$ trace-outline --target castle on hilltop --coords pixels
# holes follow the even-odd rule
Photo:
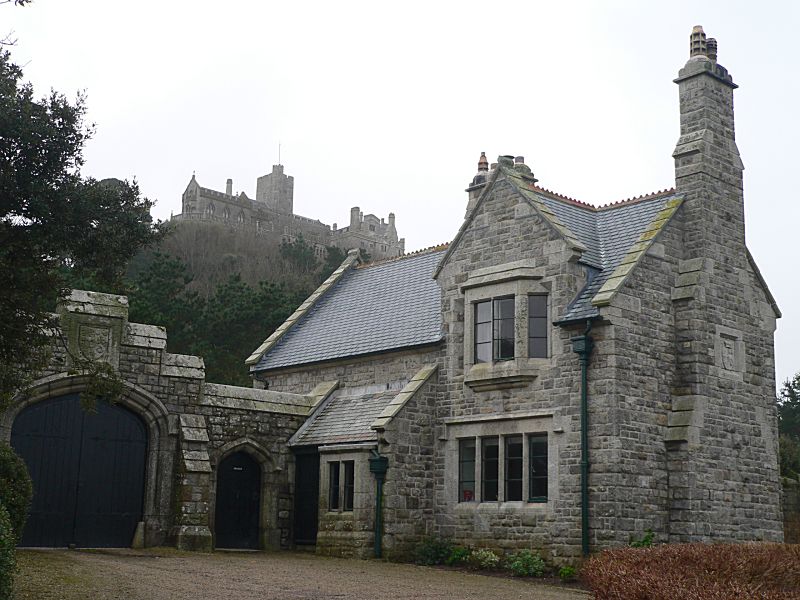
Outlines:
[[[251,199],[243,192],[233,195],[233,179],[227,179],[225,193],[200,186],[193,174],[182,197],[182,213],[171,218],[176,221],[185,221],[189,220],[215,222],[236,227],[249,227],[277,242],[291,242],[301,237],[314,248],[317,256],[324,257],[326,246],[335,246],[343,250],[358,249],[369,254],[374,260],[404,255],[405,240],[397,235],[394,212],[389,214],[388,222],[372,214],[363,215],[359,207],[351,207],[349,226],[338,228],[336,222],[331,226],[317,220],[293,214],[293,196],[294,178],[285,174],[283,165],[273,165],[272,172],[257,179],[255,199]]]

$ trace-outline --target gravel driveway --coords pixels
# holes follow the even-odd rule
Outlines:
[[[587,600],[588,594],[579,591],[535,582],[384,562],[326,558],[303,553],[238,553],[190,554],[168,549],[154,549],[144,551],[122,550],[99,551],[29,550],[19,552],[20,573],[17,578],[18,600],[183,600],[251,599],[320,600],[324,599],[369,600],[388,598],[395,600],[431,600],[435,599],[478,600],[496,599]]]

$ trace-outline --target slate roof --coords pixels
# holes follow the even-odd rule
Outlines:
[[[260,371],[362,355],[437,342],[442,339],[441,296],[439,285],[433,278],[434,268],[444,254],[444,249],[431,250],[357,268],[349,268],[283,336],[252,367],[251,371]]]
[[[607,284],[624,260],[638,261],[638,256],[631,258],[631,250],[645,233],[655,232],[647,239],[651,240],[680,204],[682,197],[673,190],[669,190],[655,194],[601,207],[595,207],[547,191],[535,186],[528,180],[509,169],[503,169],[513,184],[532,202],[546,207],[546,212],[551,214],[587,248],[579,261],[588,267],[589,281],[556,321],[573,321],[587,319],[599,314],[596,304],[596,296],[603,289],[608,289]]]
[[[402,381],[392,385],[377,385],[361,388],[344,389],[335,391],[316,415],[307,421],[308,425],[297,432],[289,442],[291,446],[322,445],[376,441],[376,433],[371,427],[372,423],[390,403],[402,387]]]

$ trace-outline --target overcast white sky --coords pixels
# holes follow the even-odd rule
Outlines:
[[[460,225],[467,198],[463,190],[474,175],[481,150],[493,160],[500,154],[524,155],[543,187],[598,205],[674,186],[672,153],[679,131],[676,75],[688,57],[688,35],[696,23],[719,42],[719,59],[740,86],[735,95],[737,141],[745,166],[745,194],[748,244],[783,312],[776,338],[778,382],[800,370],[800,314],[796,249],[800,208],[795,179],[800,135],[797,31],[800,26],[800,4],[788,1],[630,1],[416,2],[280,2],[36,0],[26,8],[0,5],[0,32],[13,31],[18,43],[11,54],[41,95],[53,88],[73,98],[79,89],[88,93],[88,120],[98,127],[86,150],[86,176],[136,178],[146,196],[157,200],[155,216],[162,219],[180,211],[180,197],[194,170],[201,185],[224,191],[225,179],[234,178],[234,189],[254,197],[256,179],[278,161],[278,142],[286,172],[295,177],[295,212],[328,223],[346,224],[351,205],[384,218],[393,211],[408,251],[451,240]]]

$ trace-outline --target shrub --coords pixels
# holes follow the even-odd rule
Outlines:
[[[543,577],[545,569],[545,564],[540,555],[529,550],[522,550],[512,554],[507,558],[506,563],[507,568],[514,576],[531,577]]]
[[[13,577],[16,571],[16,562],[15,551],[16,539],[13,530],[12,524],[7,509],[0,502],[0,599],[6,600],[12,598]]]
[[[472,550],[467,561],[471,568],[483,570],[489,570],[496,569],[500,564],[501,559],[496,553],[489,549],[477,549]]]
[[[648,529],[642,538],[638,540],[635,539],[630,542],[630,547],[637,548],[644,548],[653,546],[655,536],[652,530]]]
[[[25,462],[6,444],[0,442],[0,504],[4,505],[8,513],[16,538],[20,540],[27,517],[33,492],[31,480]]]
[[[452,566],[461,564],[466,562],[471,554],[471,550],[468,548],[460,546],[454,546],[450,554],[445,561],[448,566]]]
[[[576,579],[577,572],[575,567],[567,565],[562,567],[561,568],[558,573],[559,578],[564,582],[568,582],[572,581]]]
[[[452,543],[432,537],[426,537],[414,548],[414,563],[428,566],[444,564],[452,553],[453,549]]]
[[[649,548],[620,548],[606,551],[589,559],[582,569],[582,577],[594,591],[596,599],[631,600],[635,599],[662,600],[681,598],[696,600],[720,600],[734,598],[770,600],[797,598],[797,591],[800,587],[800,545],[764,543],[729,544],[695,544],[664,544]]]

